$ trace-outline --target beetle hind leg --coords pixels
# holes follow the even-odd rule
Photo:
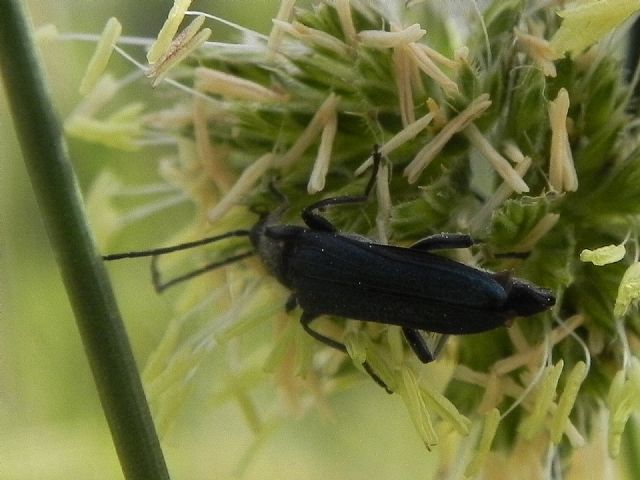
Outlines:
[[[423,332],[419,330],[406,327],[403,327],[402,330],[406,340],[412,350],[420,361],[425,364],[432,362],[436,359],[446,343],[448,335],[431,332],[424,332],[428,336],[428,340],[423,336]]]
[[[419,330],[403,327],[402,331],[409,346],[421,362],[425,364],[429,363],[435,360],[435,355],[431,351]]]
[[[344,353],[348,354],[346,346],[342,343],[324,335],[314,330],[310,327],[310,323],[316,318],[316,315],[307,312],[303,312],[300,322],[304,330],[315,339],[328,346]],[[374,371],[366,360],[362,365],[365,370],[378,385],[385,389],[388,394],[394,393],[379,376]]]

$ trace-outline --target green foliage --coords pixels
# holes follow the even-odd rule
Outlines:
[[[614,164],[604,178],[600,179],[599,187],[592,194],[591,199],[592,214],[609,215],[632,215],[640,213],[640,149],[636,149]]]
[[[572,226],[558,225],[537,244],[536,248],[527,259],[522,268],[525,273],[525,277],[536,283],[544,285],[557,293],[561,300],[563,290],[569,286],[574,280],[575,276],[574,272],[576,260],[576,241]]]
[[[276,51],[236,57],[205,49],[196,64],[230,74],[282,96],[280,101],[241,100],[221,93],[209,94],[208,147],[225,155],[214,171],[184,188],[191,193],[206,185],[215,200],[227,194],[215,181],[222,173],[235,180],[267,152],[274,155],[269,171],[243,194],[240,210],[273,208],[276,199],[268,187],[272,178],[290,202],[286,221],[299,222],[298,211],[319,198],[362,194],[372,170],[355,171],[369,158],[374,144],[381,145],[391,172],[388,184],[380,184],[381,193],[363,204],[328,209],[323,213],[339,230],[390,239],[391,243],[408,244],[431,233],[471,231],[479,242],[467,251],[443,252],[476,266],[509,273],[553,291],[558,301],[553,310],[517,323],[522,339],[501,330],[461,339],[450,357],[477,377],[449,383],[448,396],[463,415],[471,415],[479,409],[523,404],[498,429],[496,440],[505,446],[519,439],[524,413],[537,400],[516,397],[539,394],[527,381],[547,384],[547,401],[555,395],[550,386],[567,384],[556,356],[569,367],[585,359],[582,345],[604,331],[612,333],[614,303],[621,276],[637,253],[637,216],[640,212],[640,152],[637,134],[626,111],[629,88],[622,80],[622,64],[604,44],[601,49],[554,60],[545,42],[558,28],[559,20],[548,6],[522,0],[493,1],[481,15],[467,11],[466,55],[443,25],[443,12],[426,1],[410,12],[400,4],[388,6],[408,15],[402,21],[361,2],[352,2],[350,10],[356,32],[376,29],[380,35],[395,35],[417,17],[428,34],[420,40],[375,48],[344,33],[345,20],[331,1],[293,10],[288,28],[307,27],[309,36],[285,34]],[[348,361],[338,367],[312,362],[317,343],[298,341],[292,326],[284,328],[267,362],[273,372],[286,363],[288,349],[303,349],[287,367],[302,374],[317,374],[321,388],[336,388],[330,381],[347,382],[358,369],[368,350],[390,385],[403,386],[409,414],[429,446],[435,439],[424,408],[425,398],[398,338],[391,356],[384,325],[353,326],[348,320],[331,321],[337,339],[346,330],[357,366]],[[581,249],[622,243],[629,237],[628,255],[615,264],[598,267],[578,261]],[[586,382],[601,397],[613,375],[611,358],[594,361]],[[566,90],[570,103],[568,117],[549,119],[549,103]],[[311,188],[310,174],[327,148],[331,150],[321,188]],[[577,171],[578,190],[549,180],[558,165],[566,172]],[[235,209],[227,214],[225,227],[245,228],[247,218]],[[548,342],[557,323],[555,334],[571,321],[574,338],[558,339],[557,345]],[[490,99],[489,107],[466,117],[469,105],[481,96]],[[595,401],[578,395],[576,407],[582,414],[594,408]],[[539,41],[538,48],[527,48],[516,30]],[[236,244],[212,248],[216,260],[235,248]],[[413,119],[427,119],[433,117],[408,135]],[[553,357],[555,381],[543,366]],[[556,76],[540,68],[555,60]],[[190,61],[181,74],[191,76],[196,61]],[[195,132],[189,125],[179,131],[189,139]],[[520,259],[505,258],[497,253],[521,253]],[[174,173],[180,180],[192,174],[191,170]],[[410,184],[402,172],[418,165],[410,176]],[[226,278],[214,276],[224,293]],[[233,317],[234,296],[228,300]],[[205,166],[208,158],[197,159]]]
[[[549,212],[550,206],[550,202],[546,196],[535,197],[523,196],[516,199],[507,200],[493,215],[492,220],[490,238],[491,244],[497,251],[509,252],[530,233],[531,229]]]

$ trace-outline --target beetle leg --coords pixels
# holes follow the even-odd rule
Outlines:
[[[256,251],[248,251],[217,261],[208,264],[200,268],[195,269],[166,281],[162,280],[157,264],[158,255],[152,256],[151,267],[152,283],[156,292],[161,293],[166,289],[174,285],[185,281],[227,265],[231,264],[248,257],[256,254]]]
[[[435,355],[433,355],[426,342],[418,330],[406,327],[402,327],[402,331],[407,342],[420,361],[425,364],[429,363],[435,360]]]
[[[378,144],[374,144],[373,147],[372,157],[373,163],[372,173],[370,178],[365,188],[364,196],[367,197],[374,186],[379,168],[382,161],[382,153],[380,152],[380,148]]]
[[[416,242],[409,248],[429,251],[427,250],[454,249],[471,247],[474,243],[473,239],[468,235],[464,234],[444,233],[429,236]]]
[[[270,179],[268,187],[269,187],[269,191],[280,200],[281,204],[283,204],[287,206],[289,205],[289,200],[287,196],[281,191],[277,188],[276,184],[277,178],[272,178]]]
[[[513,252],[495,253],[494,256],[496,258],[515,259],[519,259],[523,260],[528,258],[531,254],[530,250],[527,252]]]
[[[321,200],[306,207],[302,211],[301,215],[304,221],[311,229],[331,232],[335,232],[336,228],[325,218],[315,211],[325,207],[344,204],[363,203],[367,201],[370,192],[374,186],[377,173],[382,159],[382,155],[376,143],[373,148],[373,165],[372,174],[365,188],[364,195],[360,196],[349,196],[333,197]]]
[[[311,229],[315,230],[331,232],[335,232],[336,228],[325,218],[315,211],[328,206],[345,204],[362,203],[367,201],[367,196],[342,196],[340,197],[333,197],[321,200],[308,206],[303,209],[301,215],[303,220]]]
[[[365,370],[373,380],[389,394],[390,394],[394,393],[378,375],[374,372],[369,363],[365,361],[362,365]]]
[[[448,339],[449,335],[432,332],[421,332],[420,330],[404,327],[402,330],[406,340],[412,350],[421,362],[426,364],[431,362],[436,359],[446,343]],[[424,335],[425,335],[429,338],[427,340]]]
[[[340,351],[347,354],[347,350],[346,346],[342,343],[328,337],[314,330],[310,326],[310,324],[317,316],[305,311],[302,315],[300,319],[301,324],[306,332],[314,338],[324,344]]]
[[[342,343],[328,337],[312,329],[309,325],[317,316],[308,312],[303,312],[300,321],[303,328],[307,333],[315,339],[326,345],[342,352],[348,354],[346,346]],[[373,370],[366,360],[362,365],[365,370],[378,385],[385,389],[388,394],[394,393],[377,374]]]
[[[296,308],[298,304],[296,294],[292,293],[287,300],[285,304],[285,309],[286,313],[290,313],[292,311]]]

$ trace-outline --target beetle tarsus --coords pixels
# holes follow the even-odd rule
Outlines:
[[[314,338],[328,346],[340,351],[346,354],[347,350],[346,346],[342,343],[324,335],[311,328],[310,323],[318,316],[305,311],[300,318],[300,322],[306,332]]]
[[[394,392],[393,390],[389,388],[387,384],[374,372],[369,363],[365,361],[362,365],[365,370],[374,381],[376,383],[381,387],[389,394],[393,394]]]

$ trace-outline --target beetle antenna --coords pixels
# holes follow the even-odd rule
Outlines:
[[[380,148],[378,144],[373,144],[373,151],[372,155],[373,165],[371,176],[366,186],[364,196],[367,198],[375,183],[379,167],[382,160],[382,155],[380,151]]]
[[[214,262],[194,270],[165,282],[161,280],[160,272],[157,267],[157,260],[160,255],[185,250],[204,245],[228,238],[235,237],[248,236],[251,234],[250,230],[242,229],[227,232],[223,234],[204,238],[196,241],[188,242],[166,247],[139,251],[135,251],[105,255],[101,257],[106,261],[117,260],[127,258],[134,258],[152,256],[151,269],[152,281],[155,291],[160,293],[167,288],[210,271],[230,264],[255,254],[254,251],[245,252],[227,258],[223,260]]]
[[[276,185],[277,178],[272,178],[270,181],[268,186],[271,193],[280,200],[280,203],[287,206],[289,205],[289,200],[287,196],[280,190],[278,188]]]
[[[250,235],[250,231],[245,229],[241,229],[239,230],[233,230],[217,236],[208,237],[195,241],[183,243],[171,246],[139,251],[135,251],[112,254],[102,256],[102,259],[106,261],[117,260],[127,258],[134,258],[151,256],[154,257],[160,255],[188,249],[204,245],[228,238]]]
[[[152,281],[154,288],[157,293],[162,293],[165,289],[208,272],[236,262],[253,255],[257,252],[254,251],[248,251],[227,258],[223,260],[214,262],[171,279],[165,282],[161,280],[160,272],[157,266],[158,255],[152,256],[151,269],[152,277]]]

